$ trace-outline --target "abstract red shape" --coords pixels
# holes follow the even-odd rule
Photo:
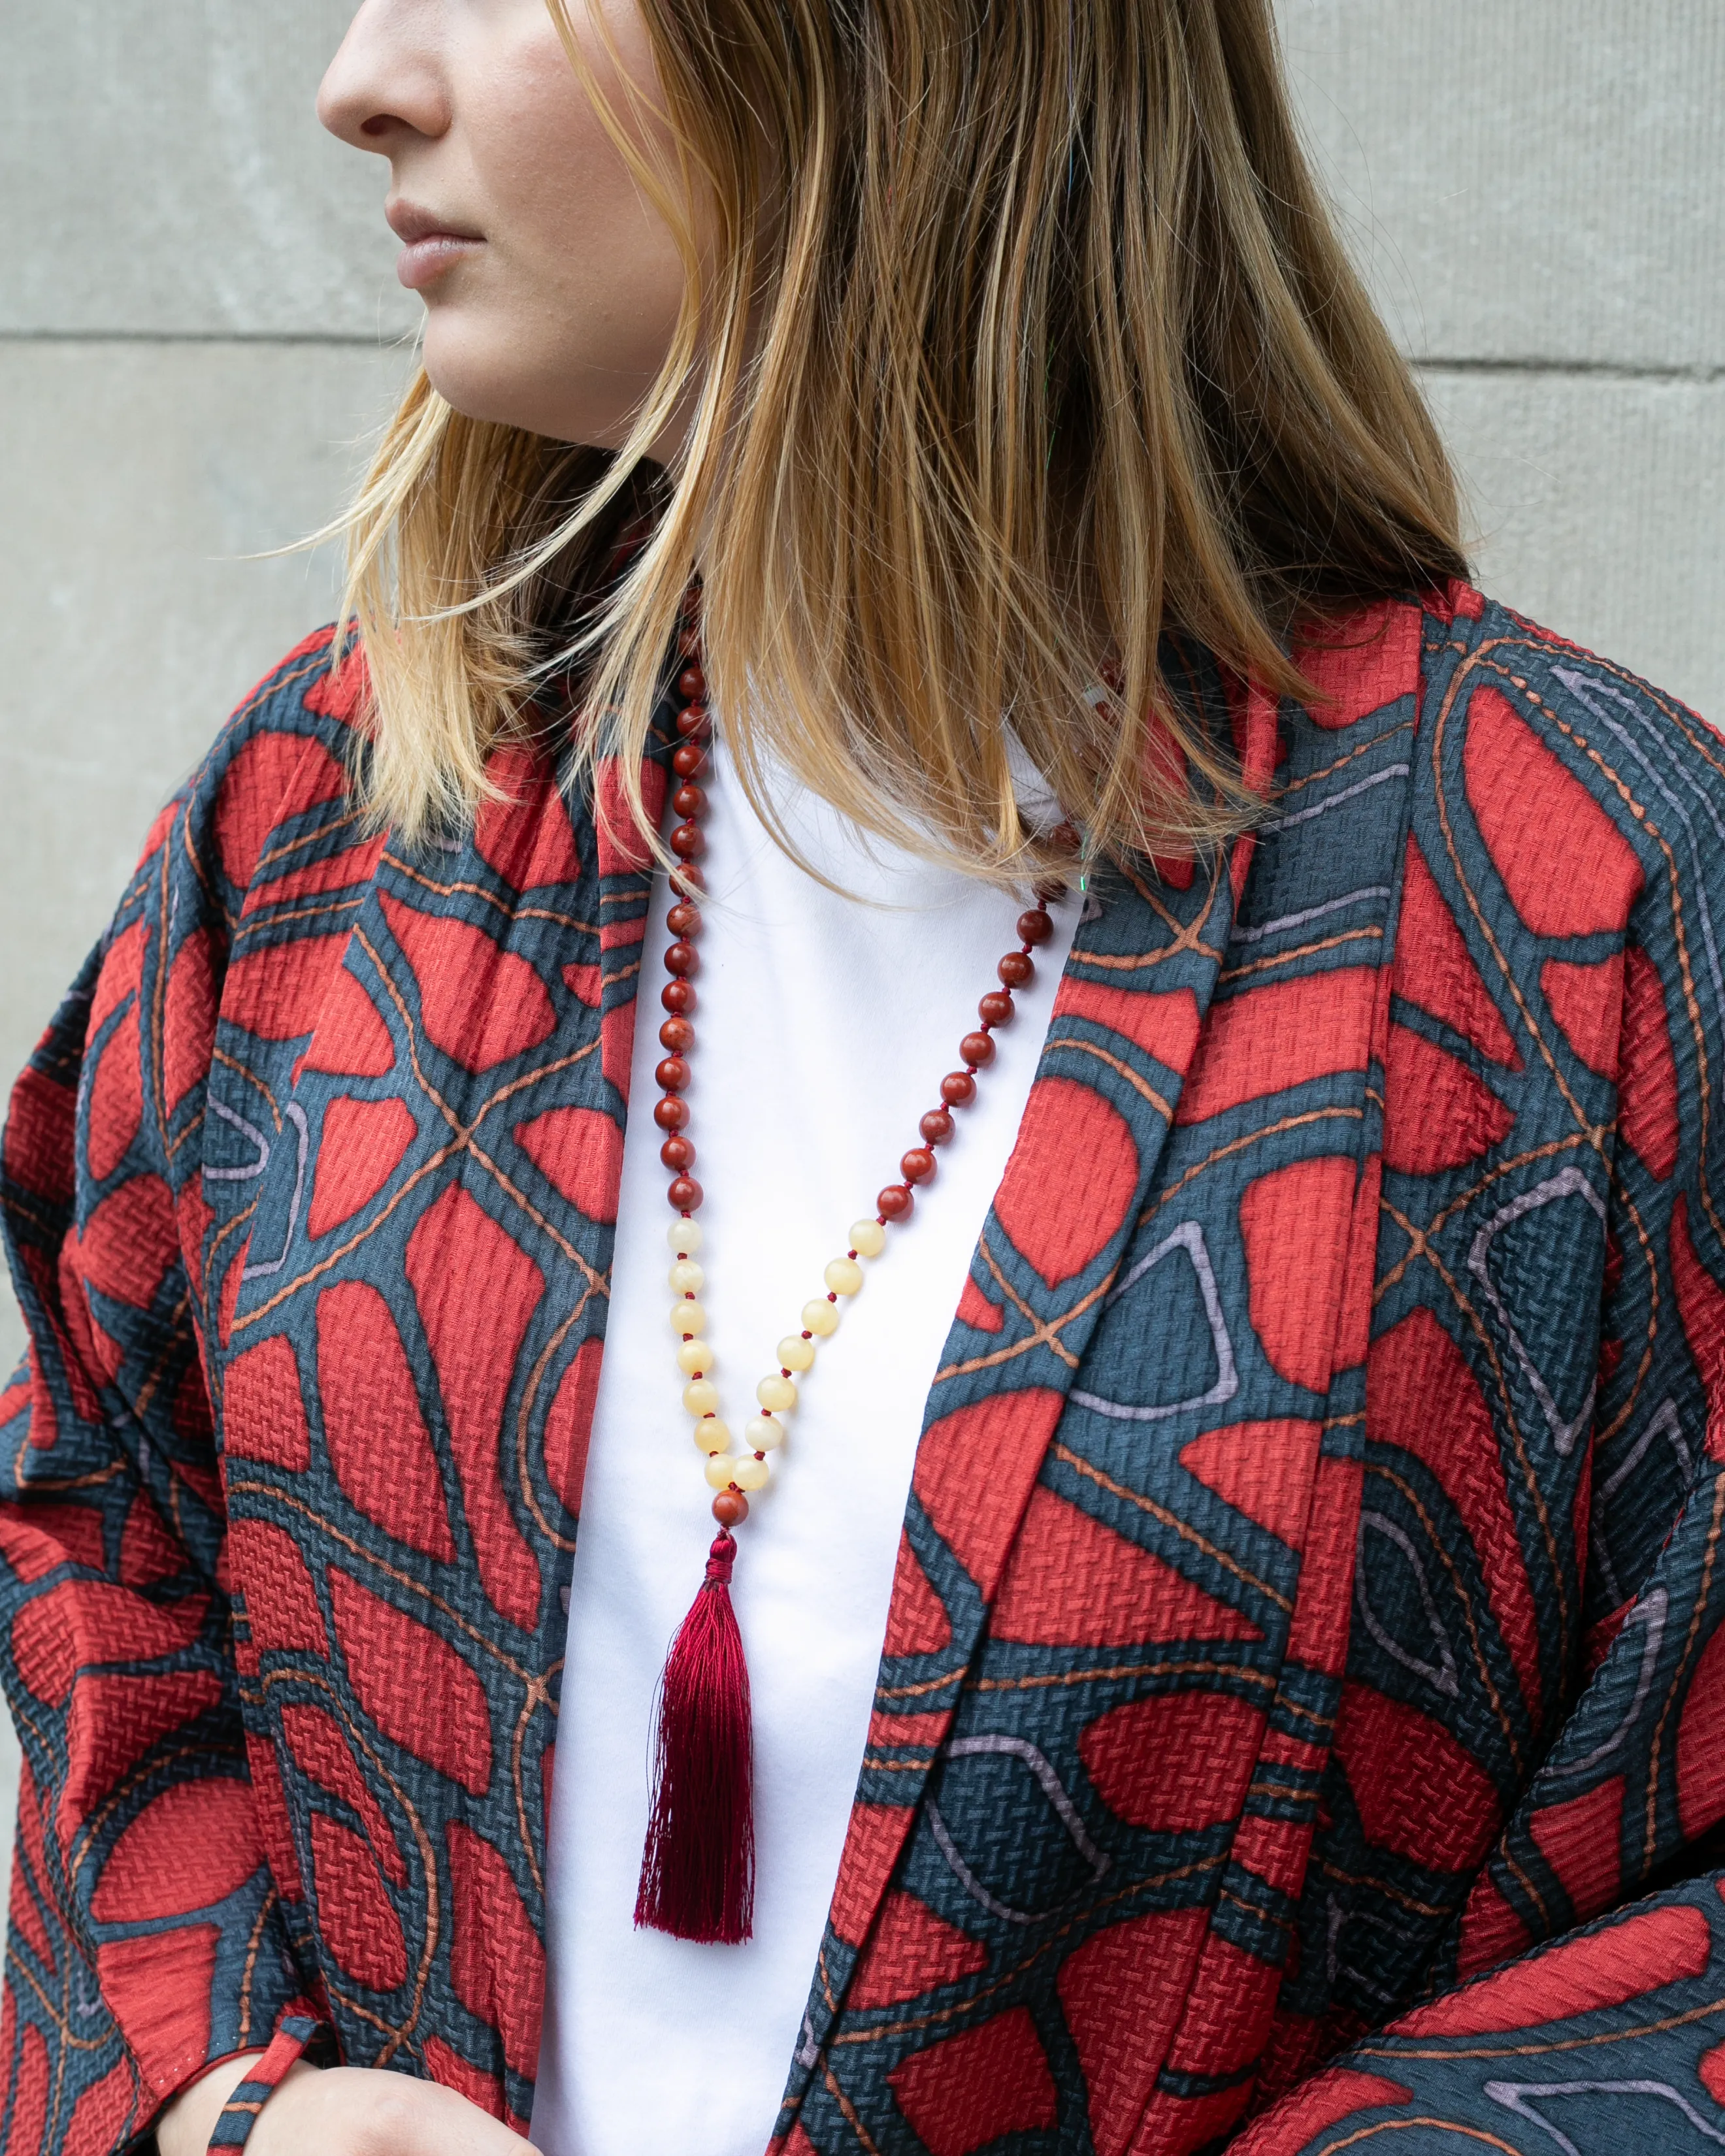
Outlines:
[[[916,1656],[942,1652],[952,1643],[952,1627],[946,1608],[936,1594],[906,1536],[901,1533],[884,1649],[887,1656]]]
[[[1137,1140],[1127,1120],[1101,1094],[1074,1080],[1059,1076],[1039,1079],[1032,1088],[1014,1147],[995,1199],[995,1215],[1017,1251],[1053,1288],[1079,1274],[1100,1254],[1122,1227],[1136,1194],[1140,1166]]]
[[[567,806],[556,786],[554,773],[529,750],[512,747],[493,756],[487,774],[505,798],[482,803],[475,819],[473,841],[479,854],[501,877],[522,892],[546,885],[576,883],[582,871]]]
[[[1517,1070],[1522,1067],[1522,1058],[1468,949],[1457,920],[1440,893],[1415,840],[1409,837],[1394,958],[1396,993],[1468,1040],[1488,1059]]]
[[[1080,1736],[1080,1756],[1102,1803],[1127,1824],[1152,1831],[1170,1833],[1199,1830],[1237,1817],[1262,1740],[1266,1719],[1261,1709],[1218,1691],[1164,1693],[1128,1702],[1099,1717]]]
[[[321,1708],[291,1702],[280,1710],[281,1732],[290,1752],[302,1770],[327,1792],[346,1802],[362,1820],[372,1851],[390,1880],[398,1887],[405,1885],[408,1873],[399,1845],[355,1757],[347,1734],[333,1716]]]
[[[1532,1839],[1568,1894],[1574,1919],[1581,1921],[1613,1906],[1621,1897],[1620,1851],[1625,1781],[1619,1774],[1571,1799],[1533,1810],[1527,1822]],[[1716,1749],[1705,1763],[1705,1773],[1714,1784],[1715,1808],[1706,1823],[1718,1816],[1718,1754]],[[1716,1744],[1719,1724],[1725,1722],[1716,1702],[1715,1726],[1708,1738]],[[1682,1805],[1682,1768],[1680,1737],[1679,1803]],[[1685,1820],[1686,1836],[1692,1830]]]
[[[1603,1077],[1616,1080],[1623,1017],[1623,952],[1620,950],[1604,960],[1584,964],[1550,958],[1540,968],[1540,985],[1553,1019],[1580,1060]]]
[[[1247,1618],[1190,1581],[1158,1555],[1128,1540],[1074,1503],[1039,1483],[1034,1489],[989,1617],[990,1633],[997,1639],[1036,1645],[1115,1646],[1181,1640],[1258,1640],[1263,1634]]]
[[[600,1052],[603,1075],[625,1101],[629,1095],[637,1001],[633,997],[603,1013],[600,1024]]]
[[[456,1994],[470,2011],[500,2031],[506,2063],[516,2073],[531,2078],[537,2071],[546,1959],[539,1935],[525,1907],[506,1858],[492,1844],[459,1822],[451,1820],[446,1829],[452,1891],[450,1976]]]
[[[356,1696],[363,1709],[385,1736],[477,1796],[486,1794],[493,1763],[490,1710],[484,1686],[473,1668],[454,1646],[429,1627],[386,1603],[333,1565],[328,1573],[336,1632]]]
[[[1277,1375],[1309,1389],[1323,1392],[1329,1385],[1342,1268],[1347,1255],[1357,1186],[1356,1163],[1345,1156],[1333,1155],[1293,1162],[1255,1178],[1240,1196],[1239,1217],[1248,1271],[1251,1323],[1266,1355]]]
[[[1478,1874],[1464,1907],[1457,1962],[1457,1976],[1466,1977],[1526,1952],[1532,1943],[1532,1935],[1523,1920],[1497,1888],[1487,1870]]]
[[[397,1098],[371,1101],[342,1096],[331,1101],[325,1111],[317,1148],[313,1193],[307,1218],[308,1232],[314,1240],[358,1213],[389,1182],[416,1135],[417,1125],[406,1103]]]
[[[119,1835],[95,1882],[90,1906],[98,1922],[136,1922],[168,1918],[205,1908],[224,1900],[246,1883],[262,1865],[256,1815],[247,1782],[205,1773],[194,1780],[173,1784],[148,1804]]]
[[[571,963],[562,967],[562,978],[580,1002],[590,1008],[598,1009],[601,1002],[603,991],[603,970],[598,965]]]
[[[1412,2091],[1399,2082],[1349,2067],[1331,2068],[1291,2093],[1243,2136],[1239,2144],[1240,2156],[1295,2156],[1319,2133],[1368,2109],[1403,2107],[1412,2100]]]
[[[380,1876],[377,1861],[361,1836],[316,1808],[310,1814],[312,1869],[319,1933],[340,1967],[356,1982],[376,1992],[393,1992],[404,1982],[408,1969],[407,1948],[401,1925]]]
[[[1088,2121],[1097,2156],[1127,2156],[1183,2001],[1189,1975],[1209,1922],[1203,1908],[1151,1912],[1115,1923],[1084,1943],[1061,1963],[1056,1980],[1059,1996],[1079,2051],[1088,2098]]]
[[[1479,1158],[1503,1140],[1515,1123],[1513,1114],[1489,1087],[1455,1057],[1399,1023],[1390,1025],[1385,1055],[1385,1116],[1382,1156],[1387,1166],[1396,1172],[1425,1176],[1460,1166]]]
[[[294,1472],[304,1472],[311,1466],[310,1434],[295,1351],[287,1334],[276,1334],[244,1349],[228,1362],[223,1374],[222,1405],[223,1448],[228,1455],[274,1464]]]
[[[1625,978],[1618,1111],[1618,1132],[1656,1179],[1668,1179],[1677,1163],[1680,1132],[1677,1080],[1662,983],[1656,968],[1640,947],[1630,945],[1625,952]]]
[[[1336,1756],[1344,1769],[1367,1840],[1432,1871],[1466,1873],[1479,1864],[1502,1822],[1502,1801],[1490,1777],[1446,1727],[1436,1720],[1362,1683],[1345,1686],[1335,1742]],[[1432,1802],[1436,1790],[1444,1793],[1441,1804]]]
[[[980,1972],[988,1966],[988,1950],[908,1892],[896,1891],[888,1893],[846,1994],[846,2008],[866,2010],[896,2005]]]
[[[1693,1666],[1684,1697],[1677,1734],[1676,1760],[1679,1816],[1685,1840],[1695,1839],[1725,1818],[1725,1628],[1714,1630]]]
[[[386,896],[379,904],[418,985],[420,1022],[427,1038],[453,1061],[469,1072],[481,1073],[538,1045],[555,1030],[556,1019],[549,993],[533,965],[465,921],[419,912]]]
[[[1720,2043],[1704,2053],[1697,2063],[1697,2071],[1703,2085],[1717,2102],[1725,2105],[1725,2043]]]
[[[187,1554],[184,1547],[168,1532],[147,1487],[141,1488],[127,1509],[121,1543],[119,1575],[123,1584],[132,1587],[151,1587],[177,1578],[186,1568]]]
[[[134,1175],[113,1190],[90,1214],[77,1241],[79,1270],[91,1290],[139,1310],[149,1310],[179,1251],[172,1196],[166,1183],[157,1175]]]
[[[217,987],[208,931],[200,927],[189,933],[172,961],[163,1003],[163,1019],[161,1047],[164,1106],[170,1116],[197,1085],[208,1080],[217,1009]]]
[[[111,1032],[95,1064],[90,1092],[85,1154],[90,1176],[98,1182],[106,1180],[121,1163],[137,1134],[142,1118],[143,1101],[138,1013],[135,1004]]]
[[[221,1934],[217,1926],[205,1923],[162,1929],[103,1944],[96,1949],[96,1969],[102,2000],[116,2018],[131,2055],[141,2061],[185,2060],[188,2071],[196,2071],[208,2056],[211,2025],[211,1993]]]
[[[859,1947],[865,1938],[876,1906],[916,1815],[912,1806],[889,1806],[860,1801],[853,1805],[829,1917],[837,1935],[849,1944]]]
[[[511,1512],[503,1460],[514,1448],[504,1427],[504,1411],[517,1355],[534,1310],[546,1291],[544,1276],[536,1264],[459,1184],[449,1186],[427,1209],[408,1238],[406,1265],[435,1363],[444,1410],[483,1586],[499,1613],[525,1630],[536,1626],[542,1588],[538,1562]]]
[[[256,733],[239,749],[223,775],[214,819],[218,850],[228,880],[243,891],[254,880],[266,840],[281,822],[344,792],[347,779],[341,766],[317,740],[305,735],[271,731]]]
[[[603,1341],[595,1337],[584,1342],[563,1373],[546,1418],[543,1452],[547,1476],[568,1512],[578,1516],[603,1356]]]
[[[936,1529],[987,1599],[991,1597],[1040,1463],[1065,1403],[1061,1395],[1048,1389],[1034,1388],[982,1399],[938,1419],[924,1432],[916,1453],[913,1486]],[[977,1472],[980,1460],[988,1463],[986,1475]]]
[[[345,936],[335,932],[265,946],[238,957],[228,964],[222,982],[221,1016],[259,1039],[281,1043],[312,1034],[320,1020],[346,944]]]
[[[1610,2008],[1676,1981],[1702,1976],[1710,1964],[1712,1935],[1701,1908],[1681,1903],[1636,1912],[1593,1933],[1534,1953],[1400,2018],[1390,2025],[1393,2034],[1413,2036],[1458,2037],[1495,2034]]]
[[[1060,982],[1052,1015],[1051,1032],[1058,1033],[1060,1019],[1072,1017],[1087,1020],[1120,1034],[1171,1070],[1183,1074],[1188,1067],[1200,1033],[1200,1022],[1195,995],[1189,988],[1158,992],[1091,981],[1069,973]]]
[[[1455,1506],[1482,1568],[1492,1608],[1530,1707],[1537,1710],[1542,1697],[1538,1655],[1539,1620],[1506,1486],[1506,1471],[1495,1423],[1460,1348],[1429,1309],[1419,1308],[1373,1344],[1368,1360],[1367,1424],[1379,1442],[1400,1447],[1425,1463]]]
[[[1296,1552],[1303,1544],[1322,1426],[1318,1421],[1291,1418],[1235,1424],[1205,1434],[1185,1445],[1179,1455],[1180,1466],[1232,1507],[1248,1516]]]
[[[1536,937],[1564,937],[1622,930],[1644,879],[1635,853],[1606,812],[1495,686],[1476,686],[1468,701],[1463,762],[1466,793],[1481,835],[1517,914]]]
[[[13,1620],[12,1646],[19,1674],[35,1697],[56,1707],[64,1703],[78,1669],[88,1664],[141,1663],[184,1650],[198,1637],[208,1607],[205,1597],[195,1595],[174,1602],[157,1603],[110,1582],[76,1579],[64,1582],[26,1602]]]
[[[124,2145],[140,2109],[139,2087],[131,2060],[123,2058],[114,2067],[81,2092],[74,2106],[65,2144],[68,2149],[104,2149]],[[13,2138],[21,2156],[34,2144],[18,2134],[15,2113]]]
[[[85,1674],[74,1686],[67,1724],[68,1772],[57,1808],[59,1832],[68,1843],[78,1827],[160,1740],[221,1703],[221,1681],[208,1671],[163,1675]]]
[[[569,1106],[552,1110],[515,1126],[514,1137],[553,1186],[587,1219],[608,1224],[616,1220],[623,1150],[623,1131],[614,1117],[602,1110]]]
[[[275,874],[260,875],[248,891],[241,909],[243,920],[265,907],[276,906],[289,900],[326,896],[343,890],[363,888],[374,875],[386,842],[382,834],[348,846],[337,852]],[[287,858],[298,859],[296,849]]]
[[[382,1077],[393,1069],[396,1051],[387,1024],[368,993],[350,970],[343,965],[331,976],[321,1008],[316,1012],[311,1044],[297,1067],[334,1076]]]
[[[1422,615],[1420,607],[1399,603],[1373,606],[1334,623],[1326,623],[1318,640],[1300,643],[1292,656],[1315,693],[1303,705],[1316,724],[1328,730],[1344,729],[1418,689],[1420,681]]]
[[[501,2119],[510,2116],[500,2079],[461,2057],[451,2046],[435,2036],[428,2036],[424,2042],[424,2056],[430,2077],[439,2084],[451,2087],[489,2115]]]
[[[48,2107],[53,2083],[46,2042],[37,2025],[26,2025],[12,2096],[8,2143],[21,2156],[38,2156],[45,2144]],[[7,2059],[8,2072],[12,2071],[12,2055],[8,2044]]]
[[[329,1644],[311,1576],[301,1551],[287,1530],[275,1522],[241,1517],[230,1525],[227,1551],[233,1584],[244,1598],[254,1646],[259,1654],[272,1650],[310,1654],[326,1660]]]
[[[641,871],[649,866],[652,858],[650,844],[628,801],[620,758],[607,757],[598,759],[595,771],[594,818],[598,845],[598,865],[602,876]],[[639,767],[639,777],[649,829],[656,830],[665,792],[665,773],[658,765],[644,760]]]
[[[913,2054],[886,2076],[902,2113],[931,2156],[963,2156],[1008,2134],[1052,2128],[1057,2118],[1056,2089],[1034,2022],[1027,2009],[1019,2006]]]
[[[1004,1329],[1004,1314],[1003,1307],[989,1300],[970,1276],[967,1276],[957,1311],[957,1320],[978,1330],[991,1335]]]
[[[316,1305],[318,1358],[326,1448],[341,1488],[357,1507],[397,1539],[441,1563],[453,1563],[456,1554],[439,1463],[421,1410],[411,1366],[388,1303],[379,1291],[366,1281],[345,1281],[324,1291]]]
[[[1178,1124],[1191,1125],[1243,1104],[1294,1088],[1318,1077],[1365,1069],[1370,1052],[1370,1021],[1378,985],[1373,968],[1357,966],[1263,985],[1213,1004],[1175,1114]]]
[[[2,1532],[8,1561],[20,1580],[30,1584],[69,1561],[99,1573],[105,1570],[106,1539],[103,1512],[96,1505],[74,1502],[60,1504],[32,1504],[6,1521]]]

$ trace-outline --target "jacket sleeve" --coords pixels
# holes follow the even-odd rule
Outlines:
[[[1708,739],[1687,769],[1687,816],[1639,898],[1623,952],[1618,1039],[1592,1051],[1616,1073],[1616,1122],[1597,1139],[1609,1183],[1606,1264],[1587,1510],[1586,1624],[1564,1721],[1473,1887],[1441,1964],[1465,1978],[1372,2035],[1238,2134],[1230,2156],[1311,2156],[1380,2139],[1400,2156],[1445,2156],[1460,2148],[1591,2152],[1725,2148],[1725,1040],[1717,971],[1725,942],[1725,752]]]
[[[8,1258],[29,1336],[25,1363],[0,1400],[0,1671],[23,1753],[3,2008],[0,2149],[7,2156],[95,2156],[130,2145],[174,2092],[224,2056],[267,2045],[280,2022],[304,2010],[301,1979],[274,1882],[246,1745],[224,1563],[225,1514],[204,1363],[206,1268],[220,1263],[202,1169],[202,1129],[224,957],[241,898],[232,872],[259,819],[235,790],[282,760],[258,755],[281,673],[235,716],[201,772],[160,819],[114,920],[17,1084],[6,1125],[1,1196]]]

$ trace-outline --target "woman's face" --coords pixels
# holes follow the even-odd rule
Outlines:
[[[544,0],[364,0],[322,84],[318,108],[323,124],[346,142],[389,159],[387,220],[405,244],[397,274],[425,303],[424,362],[434,387],[460,413],[572,442],[611,448],[621,443],[668,350],[685,279],[675,245],[587,97]],[[616,64],[655,103],[660,100],[647,36],[634,0],[569,0],[569,19],[591,68],[626,121],[629,109]],[[614,65],[595,19],[602,14],[619,58]],[[652,449],[662,459],[675,443],[662,435]]]

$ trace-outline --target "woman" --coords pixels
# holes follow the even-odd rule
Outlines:
[[[1256,0],[809,3],[365,0],[323,90],[328,125],[389,162],[403,279],[426,297],[425,361],[354,515],[353,635],[315,637],[249,698],[155,830],[111,927],[17,1088],[5,1140],[5,1217],[32,1353],[4,1404],[5,1679],[26,1756],[5,2008],[6,2151],[254,2150],[578,2152],[1163,2152],[1714,2145],[1725,2139],[1725,1904],[1707,1867],[1724,1804],[1725,1246],[1713,1182],[1725,754],[1671,699],[1486,602],[1463,581],[1451,481],[1417,394],[1348,270],[1300,159]]]

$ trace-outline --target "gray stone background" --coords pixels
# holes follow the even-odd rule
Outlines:
[[[0,8],[0,1070],[16,1070],[107,914],[156,809],[195,762],[227,711],[290,643],[333,609],[331,555],[253,558],[319,528],[336,510],[405,371],[417,305],[397,288],[380,212],[384,168],[325,139],[311,112],[316,82],[353,9],[346,0],[60,0]],[[1291,69],[1311,141],[1374,292],[1421,374],[1469,485],[1480,577],[1495,593],[1725,720],[1725,15],[1717,0],[1279,0]],[[9,1367],[22,1342],[14,1306],[0,1294],[0,1358]],[[0,1756],[0,1835],[9,1830],[10,1731]]]

